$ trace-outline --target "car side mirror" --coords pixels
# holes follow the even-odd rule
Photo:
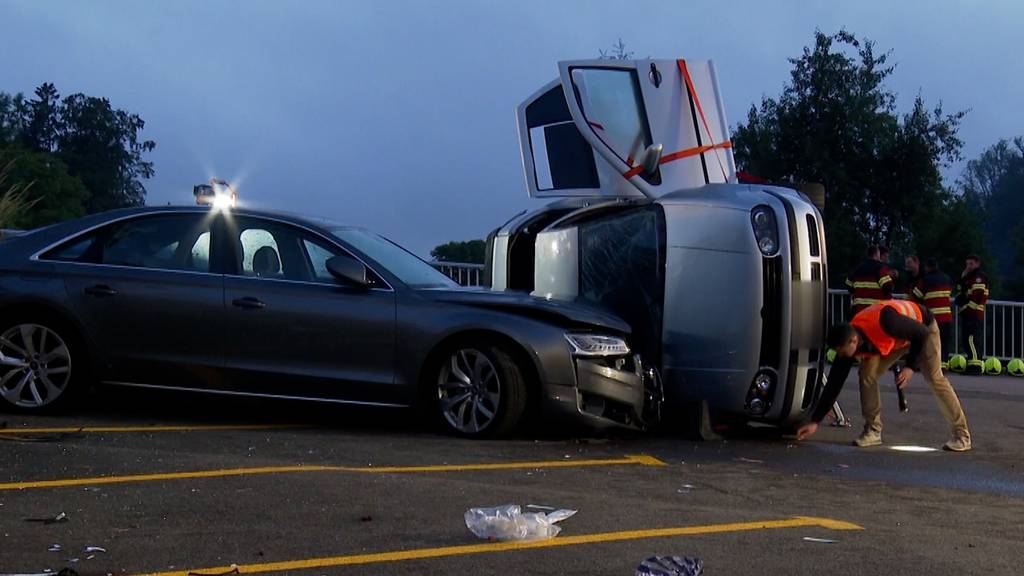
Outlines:
[[[367,273],[367,268],[364,264],[353,258],[345,256],[336,256],[326,260],[326,267],[329,273],[342,283],[364,289],[369,287],[369,281]]]
[[[659,143],[648,146],[644,151],[641,158],[640,163],[642,167],[643,174],[647,176],[652,176],[657,172],[663,152],[663,145]]]

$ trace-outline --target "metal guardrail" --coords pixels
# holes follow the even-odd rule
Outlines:
[[[1013,358],[1024,358],[1024,302],[991,300],[987,303],[983,333],[982,357],[996,356],[1005,362]],[[848,320],[850,309],[850,295],[845,289],[829,289],[828,312],[829,325]],[[958,315],[954,314],[953,328],[954,334],[953,353],[960,353],[959,320]],[[896,294],[896,298],[902,298],[906,295]]]
[[[983,357],[996,356],[1005,362],[1013,358],[1024,358],[1024,302],[1017,302],[992,300],[987,303],[982,348]],[[481,286],[483,277],[483,265],[479,264],[448,262],[430,262],[433,266],[463,286]],[[850,308],[850,295],[845,289],[830,289],[827,307],[828,321],[829,325],[848,320]],[[954,334],[953,353],[960,353],[959,320],[954,314]],[[899,298],[905,295],[895,295]]]
[[[443,262],[435,261],[429,263],[434,267],[462,286],[481,286],[482,284],[484,265],[480,264],[451,262]]]

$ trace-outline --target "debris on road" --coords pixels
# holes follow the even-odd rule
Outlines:
[[[49,525],[53,524],[62,523],[69,521],[69,516],[65,512],[61,512],[54,517],[40,518],[27,518],[23,520],[26,522],[30,522],[41,523],[45,525]]]
[[[640,563],[635,572],[635,576],[703,576],[703,562],[699,559],[690,557],[672,556],[653,556]]]
[[[759,464],[763,464],[764,462],[763,460],[747,458],[745,457],[739,457],[734,460],[747,463]]]
[[[562,529],[555,524],[576,514],[576,510],[561,509],[548,513],[522,513],[520,505],[506,505],[490,508],[472,508],[464,514],[466,526],[473,534],[482,539],[503,541],[512,540],[541,540],[555,537]]]
[[[100,553],[107,553],[107,550],[105,548],[97,546],[87,546],[83,549],[85,554]]]
[[[816,543],[833,544],[839,542],[831,539],[826,539],[810,537],[803,537],[804,541]]]
[[[693,491],[696,487],[694,485],[690,484],[684,484],[681,488],[677,490],[677,493],[682,494],[688,494]]]
[[[53,543],[55,544],[50,545],[48,549],[49,552],[58,552],[62,550],[62,546],[57,543]]]

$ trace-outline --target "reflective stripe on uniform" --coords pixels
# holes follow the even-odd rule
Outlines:
[[[934,308],[930,308],[931,312],[936,315],[945,314],[951,314],[952,312],[950,307],[938,307]]]
[[[941,290],[939,291],[935,291],[929,292],[924,295],[924,299],[928,299],[946,297],[951,297],[951,290]],[[919,292],[915,288],[915,293]]]
[[[851,282],[846,283],[856,289],[859,288],[879,288],[881,283],[880,281],[876,282]]]
[[[864,298],[854,298],[851,302],[853,306],[858,306],[862,305],[865,306],[869,306],[875,304],[880,301],[876,299]]]

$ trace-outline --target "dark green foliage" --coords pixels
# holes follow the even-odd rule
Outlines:
[[[919,95],[910,113],[900,117],[895,110],[895,95],[886,89],[883,82],[895,71],[887,54],[876,54],[873,42],[860,40],[850,33],[843,31],[830,36],[817,31],[814,45],[792,60],[791,78],[779,98],[763,98],[760,107],[751,106],[746,123],[739,124],[732,139],[739,169],[773,182],[798,186],[804,182],[821,182],[826,190],[825,222],[827,233],[831,285],[837,285],[844,274],[860,260],[867,244],[891,245],[895,254],[914,252],[948,258],[952,263],[964,237],[941,236],[931,229],[939,223],[962,228],[968,223],[956,220],[961,208],[955,196],[943,188],[940,169],[959,159],[962,144],[956,132],[965,113],[944,114],[940,105],[929,110]],[[981,251],[977,245],[963,251]]]
[[[85,206],[89,196],[89,192],[79,179],[68,174],[67,168],[63,162],[50,153],[31,150],[18,145],[0,146],[0,165],[8,167],[8,181],[23,186],[26,201],[32,203],[30,208],[22,211],[4,226],[23,229],[29,229],[86,215]]]
[[[1024,137],[1017,137],[1010,141],[1002,140],[987,149],[976,159],[970,161],[961,178],[960,184],[967,204],[976,212],[984,223],[984,235],[990,248],[992,258],[986,261],[986,267],[999,281],[1000,292],[996,297],[1002,299],[1024,298],[1024,205]]]
[[[469,263],[474,263],[483,264],[485,260],[485,242],[482,240],[472,240],[470,241],[453,241],[438,246],[431,250],[431,257],[438,261],[448,262]]]
[[[15,160],[10,175],[12,183],[24,185],[38,201],[24,217],[24,226],[42,225],[88,213],[144,204],[145,191],[142,181],[154,175],[153,164],[142,156],[154,149],[156,143],[139,137],[146,123],[137,115],[113,108],[107,99],[75,94],[61,98],[54,84],[44,83],[35,90],[34,98],[30,100],[21,95],[0,94],[0,152],[9,160]]]

